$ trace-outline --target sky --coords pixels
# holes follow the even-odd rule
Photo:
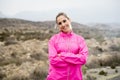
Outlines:
[[[32,16],[32,17],[30,19],[28,15],[21,16],[22,19],[23,18],[24,18],[32,20],[33,18],[33,20],[37,19],[35,20],[54,20],[58,12],[64,12],[74,21],[82,23],[120,23],[120,0],[0,0],[0,12],[7,16],[16,17],[16,15],[20,14],[20,13],[22,14],[26,12]],[[33,11],[34,15],[33,17],[32,14],[32,13]],[[41,17],[38,18],[39,15],[41,15]],[[20,18],[20,16],[19,17],[17,18]]]

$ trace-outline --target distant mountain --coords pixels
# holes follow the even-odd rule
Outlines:
[[[15,27],[20,27],[27,26],[28,24],[28,28],[30,26],[36,27],[34,26],[39,27],[44,27],[49,28],[47,27],[51,28],[49,27],[54,27],[56,23],[55,22],[55,21],[50,20],[52,21],[33,21],[21,19],[15,18],[0,18],[0,27],[10,27],[8,26]],[[87,26],[86,25],[75,22],[72,22],[72,24],[74,27],[72,28],[86,28]]]
[[[95,28],[98,28],[102,30],[120,30],[120,24],[116,23],[108,23],[110,24],[106,23],[107,24],[99,23],[94,23],[90,24],[87,24],[87,26]]]
[[[58,10],[52,10],[48,11],[41,11],[43,12],[37,11],[24,11],[16,14],[10,17],[15,18],[17,18],[26,20],[35,21],[48,21],[55,20],[56,14],[59,14],[57,13],[61,11]],[[83,24],[90,27],[98,28],[102,30],[102,29],[106,30],[105,29],[109,30],[108,29],[114,30],[112,29],[120,29],[120,24],[116,23],[94,23],[90,24]],[[74,11],[76,11],[70,14],[68,14],[72,19],[73,21],[75,17],[79,15],[76,15],[75,12],[77,12],[75,9]],[[79,18],[75,19],[76,20],[80,23],[82,23],[82,20],[84,23],[83,19],[84,21],[83,17],[79,17],[81,18],[79,21]],[[62,11],[66,11],[67,14],[68,10],[64,10]],[[69,9],[70,10],[72,11],[73,10]],[[85,21],[87,21],[86,19]],[[74,15],[76,16],[73,16]]]
[[[41,12],[37,11],[24,11],[19,13],[18,13],[11,17],[18,18],[27,20],[36,21],[41,21],[52,20],[56,19],[53,17],[58,13],[50,11],[49,10],[49,14],[48,11]]]
[[[116,23],[103,24],[99,23],[94,23],[92,24],[87,24],[88,26],[92,28],[96,28],[100,30],[103,34],[109,37],[120,37],[120,24]]]
[[[118,24],[114,25],[116,24],[96,24],[98,23],[90,25],[82,24],[76,22],[72,22],[73,29],[76,33],[86,36],[86,38],[88,38],[96,35],[99,36],[97,35],[101,36],[99,35],[110,37],[120,37],[120,25]],[[0,18],[0,28],[5,27],[17,27],[15,28],[22,27],[29,27],[27,28],[32,27],[40,27],[48,29],[49,28],[54,28],[55,24],[56,24],[55,21],[52,20],[48,21],[50,20],[46,21],[33,21],[21,19],[13,18]],[[116,26],[116,29],[113,28]]]
[[[32,25],[35,24],[31,21],[24,20],[22,19],[8,18],[0,18],[0,27],[19,27],[17,26],[21,27],[19,26],[24,26],[28,24]]]

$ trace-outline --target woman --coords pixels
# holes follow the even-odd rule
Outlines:
[[[88,51],[85,41],[83,37],[78,35],[74,33],[73,33],[71,25],[71,21],[68,16],[64,13],[59,13],[56,17],[56,22],[58,27],[60,31],[57,35],[56,33],[54,36],[53,35],[49,41],[49,63],[50,61],[49,68],[49,72],[47,78],[47,80],[83,80],[82,77],[82,73],[81,69],[82,65],[84,65],[86,62],[87,57],[88,53]]]

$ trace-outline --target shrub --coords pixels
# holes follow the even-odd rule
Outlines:
[[[12,58],[10,59],[6,59],[3,61],[1,61],[0,66],[3,66],[11,64],[16,64],[18,66],[22,64],[22,60],[21,60],[18,58]]]
[[[111,45],[109,48],[113,51],[120,51],[120,44],[119,46],[115,45]]]
[[[32,74],[30,76],[32,80],[45,80],[45,79],[47,75],[47,67],[43,66],[45,67],[36,67]]]
[[[44,62],[47,58],[47,56],[46,56],[41,53],[33,53],[35,54],[31,54],[30,57],[35,59],[38,60],[44,60]]]
[[[9,33],[2,32],[0,35],[0,41],[4,41],[8,36],[9,38]]]
[[[107,76],[107,72],[106,72],[103,70],[99,72],[99,75],[102,75]]]
[[[6,40],[4,44],[7,45],[5,46],[13,44],[17,44],[17,42],[15,41],[7,40],[7,42]]]
[[[44,53],[48,53],[48,48],[44,47],[46,48],[44,48],[42,49],[46,52]]]
[[[115,72],[118,73],[118,70],[116,68]]]
[[[88,68],[85,66],[83,66],[82,69],[83,74],[86,74]]]
[[[29,80],[29,78],[25,76],[18,74],[14,74],[16,75],[12,75],[4,78],[4,80]]]
[[[115,69],[117,67],[113,64],[109,67],[111,67],[111,69]]]
[[[1,71],[0,74],[0,80],[1,80],[5,77],[7,76],[3,73]]]
[[[88,73],[86,77],[88,78],[85,80],[97,80],[97,78],[96,77],[89,74]]]

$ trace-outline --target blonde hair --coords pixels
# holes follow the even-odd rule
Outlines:
[[[59,15],[56,16],[56,24],[57,22],[57,18],[62,15],[66,17],[68,20],[69,18],[65,13],[61,12],[57,14]]]
[[[57,28],[57,18],[62,15],[63,16],[64,16],[69,20],[71,19],[67,16],[68,15],[63,12],[61,12],[57,14],[56,19],[56,23],[54,27],[55,27],[56,30]],[[70,29],[72,30],[72,26],[73,25],[69,24]]]

